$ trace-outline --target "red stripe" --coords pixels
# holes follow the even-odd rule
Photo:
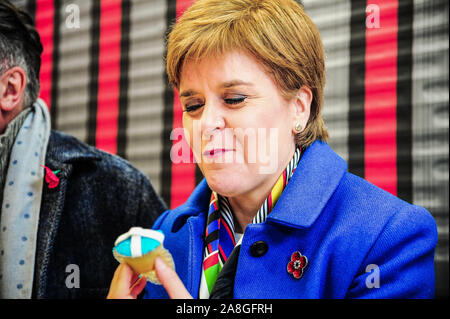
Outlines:
[[[119,90],[120,68],[120,50],[121,28],[121,0],[101,0],[100,9],[99,61],[98,96],[97,118],[96,147],[115,154],[117,151],[118,115],[119,111]]]
[[[212,255],[205,259],[203,263],[203,267],[205,270],[212,266],[216,265],[218,262],[218,254],[216,253]]]
[[[181,136],[174,140],[172,145],[178,144],[182,150],[187,150],[178,156],[181,162],[177,163],[172,162],[171,203],[171,207],[174,208],[184,203],[195,187],[195,165],[193,162],[193,155],[190,149],[189,145],[184,136]],[[182,107],[176,89],[174,92],[174,107],[173,112],[174,116],[173,121],[173,128],[182,128]]]
[[[187,142],[184,137],[180,137],[178,140],[174,140],[172,144],[180,143],[184,144],[181,149],[189,149],[189,154],[182,154],[183,159],[181,163],[172,163],[171,200],[171,208],[174,208],[184,203],[195,187],[195,172],[196,164],[193,163],[193,156]],[[176,90],[174,90],[173,119],[173,128],[182,128],[182,113],[183,115],[181,104]],[[193,2],[193,0],[177,0],[176,7],[176,14],[177,20],[181,15]]]
[[[268,200],[268,209],[271,210],[272,208],[272,193],[269,193]]]
[[[41,56],[40,83],[40,98],[44,100],[50,109],[51,105],[52,73],[53,63],[52,64],[53,46],[54,16],[54,4],[53,0],[40,0],[36,2],[36,16],[35,20],[37,29],[39,33],[43,47],[43,52]]]
[[[221,245],[219,243],[219,253],[221,254],[223,261],[224,264],[227,260],[227,257],[223,250],[222,249]]]
[[[176,19],[178,20],[184,12],[187,9],[193,4],[195,0],[177,0],[176,7]]]
[[[211,251],[213,251],[212,246],[210,242],[207,246],[207,249],[209,254],[213,252]],[[206,227],[205,238],[205,239],[207,238],[209,234],[208,227]]]
[[[232,239],[233,245],[236,245],[235,242],[234,236],[231,231],[224,219],[221,216],[220,219],[221,222],[224,226],[228,233],[230,238]]]
[[[385,190],[395,195],[397,191],[397,170],[396,166],[397,154],[396,134],[397,126],[396,112],[397,102],[397,64],[398,0],[392,0],[376,1],[370,0],[366,3],[377,5],[380,9],[380,28],[366,28],[366,46],[365,95],[365,178]]]

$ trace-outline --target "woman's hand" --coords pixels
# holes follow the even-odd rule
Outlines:
[[[146,284],[146,278],[144,277],[139,278],[138,274],[134,273],[131,267],[125,263],[121,263],[116,270],[111,284],[107,299],[136,299],[138,295],[142,292]]]
[[[108,299],[135,299],[143,290],[146,284],[146,278],[142,277],[137,280],[138,275],[134,273],[130,266],[124,263],[119,265],[115,272],[107,298]],[[171,299],[192,299],[192,297],[186,289],[177,274],[170,268],[159,258],[157,257],[155,261],[155,267],[156,273],[160,281]]]
[[[176,273],[176,272],[166,265],[163,260],[157,257],[155,261],[155,268],[158,278],[166,290],[168,294],[171,299],[192,299],[192,297],[187,290],[181,280]]]

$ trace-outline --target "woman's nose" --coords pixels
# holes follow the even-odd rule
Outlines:
[[[224,115],[220,107],[217,103],[212,102],[205,104],[201,119],[202,123],[202,138],[208,140],[217,132],[225,128],[225,122]]]

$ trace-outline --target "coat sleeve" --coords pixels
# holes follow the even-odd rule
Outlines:
[[[409,204],[407,209],[398,212],[392,216],[374,243],[361,266],[357,275],[354,279],[351,287],[347,294],[346,298],[375,298],[379,299],[402,298],[433,298],[435,291],[434,256],[437,240],[437,229],[435,221],[429,212],[421,207]]]

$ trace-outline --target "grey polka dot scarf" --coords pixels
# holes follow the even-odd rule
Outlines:
[[[44,169],[40,166],[45,164],[45,158],[50,132],[50,117],[47,107],[43,101],[39,99],[32,105],[32,111],[28,114],[19,131],[12,147],[3,193],[3,201],[1,209],[0,234],[0,298],[22,299],[31,298],[33,283],[34,267],[39,215],[43,187]]]

